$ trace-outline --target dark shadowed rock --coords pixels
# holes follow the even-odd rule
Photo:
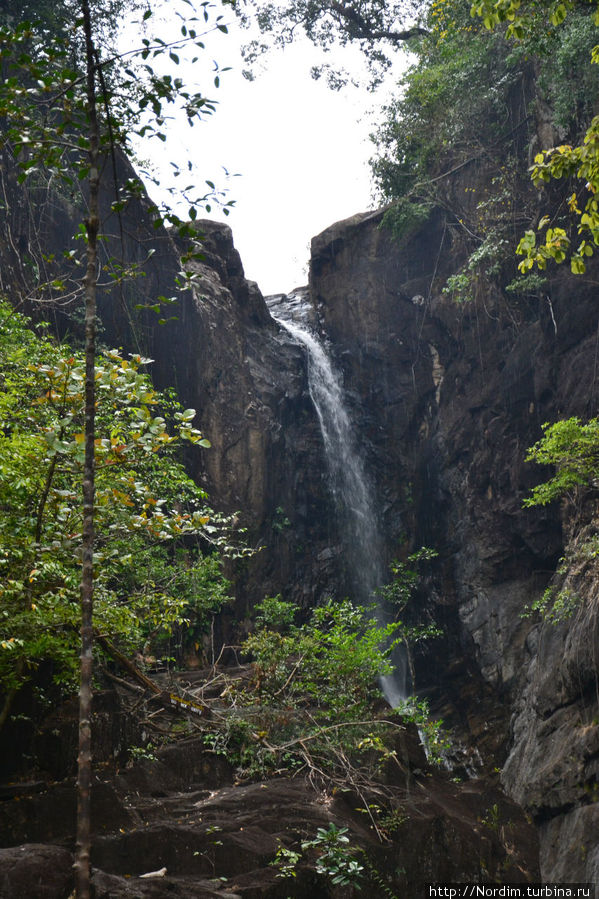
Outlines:
[[[0,849],[0,899],[67,899],[74,887],[73,858],[70,852],[60,846],[44,845],[33,843],[9,848]]]
[[[596,707],[598,645],[596,611],[597,574],[593,562],[580,555],[566,588],[581,599],[580,611],[567,623],[541,627],[522,614],[546,589],[562,551],[567,525],[558,508],[523,510],[522,500],[541,474],[525,462],[526,449],[541,437],[541,423],[575,415],[584,418],[596,413],[596,287],[560,269],[537,300],[515,302],[496,289],[459,308],[440,292],[447,277],[460,268],[460,252],[449,252],[447,222],[442,212],[434,212],[425,226],[399,243],[381,226],[382,214],[362,215],[334,225],[313,241],[310,295],[343,376],[384,517],[389,554],[396,552],[403,532],[410,535],[410,546],[434,546],[440,558],[427,586],[426,608],[445,630],[442,644],[431,644],[416,661],[418,685],[430,696],[434,708],[455,726],[488,767],[500,766],[508,755],[503,778],[507,790],[538,820],[544,876],[549,880],[597,880],[596,838],[582,838],[582,821],[592,822],[596,813],[599,746]],[[591,531],[596,532],[596,512],[590,509]]]
[[[354,854],[396,891],[429,881],[491,882],[501,875],[514,883],[538,879],[536,833],[516,805],[496,789],[482,782],[460,785],[428,769],[412,727],[397,744],[396,756],[382,774],[385,802],[393,808],[392,822],[381,841],[374,828],[381,795],[375,788],[371,795],[348,788],[333,794],[316,787],[305,777],[272,779],[251,783],[238,783],[205,748],[202,738],[188,739],[159,751],[157,761],[145,761],[106,779],[101,791],[110,798],[111,816],[99,806],[96,787],[92,865],[96,899],[163,897],[256,897],[308,899],[331,896],[329,880],[315,872],[316,850],[302,850],[301,843],[314,838],[318,828],[346,828]],[[45,893],[0,891],[2,899],[39,895],[45,899],[66,899],[71,881],[71,854],[62,847],[30,845],[3,851],[1,873],[7,884],[31,884],[43,877]],[[19,797],[4,801],[16,843],[29,828],[72,847],[74,843],[74,814],[64,818],[64,795],[75,798],[74,783],[48,785],[47,794],[28,797],[25,815],[16,818],[12,808],[22,804]],[[281,847],[301,853],[295,876],[290,884],[272,864]],[[59,830],[52,826],[53,814],[64,822]],[[22,833],[16,833],[16,820],[21,820]]]

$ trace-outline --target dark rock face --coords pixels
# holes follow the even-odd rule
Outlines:
[[[524,460],[526,449],[541,436],[540,423],[574,415],[595,415],[596,289],[561,271],[551,279],[546,292],[534,302],[511,304],[498,291],[459,309],[440,293],[445,279],[460,261],[444,252],[445,230],[440,215],[409,240],[397,244],[380,225],[382,214],[374,212],[333,226],[313,241],[311,292],[322,330],[328,334],[352,400],[353,412],[376,484],[391,556],[404,529],[413,543],[434,546],[439,552],[439,565],[426,602],[445,630],[445,641],[428,651],[418,665],[418,685],[427,690],[437,708],[474,741],[485,763],[500,764],[508,755],[503,778],[507,790],[533,814],[539,825],[543,876],[550,880],[597,881],[599,859],[596,839],[588,836],[596,822],[599,733],[596,712],[597,657],[596,570],[590,561],[573,573],[570,588],[584,600],[572,623],[540,627],[521,615],[544,592],[565,543],[560,510],[522,510],[522,500],[539,475]]]
[[[599,776],[599,730],[597,712],[596,678],[598,641],[596,562],[584,558],[583,550],[567,572],[563,586],[581,599],[573,618],[559,624],[535,625],[528,636],[522,689],[517,698],[513,719],[513,742],[504,769],[503,780],[510,793],[531,810],[539,824],[542,866],[554,880],[562,880],[565,876],[584,877],[596,883],[599,879],[599,849],[596,838],[599,811],[597,783]],[[582,546],[596,530],[593,525],[579,531],[575,542]]]
[[[332,589],[336,575],[322,554],[331,543],[331,515],[324,480],[322,441],[315,412],[308,394],[304,353],[272,318],[256,285],[247,282],[229,228],[208,221],[199,223],[205,262],[191,264],[199,279],[188,305],[186,327],[175,326],[177,345],[175,358],[184,364],[177,363],[177,383],[185,403],[197,409],[202,427],[213,447],[190,462],[195,477],[206,485],[213,503],[220,511],[240,512],[241,521],[250,528],[249,544],[260,549],[238,581],[247,601],[235,610],[237,621],[249,612],[248,601],[252,603],[285,585],[290,596],[304,606],[311,605],[325,590]],[[157,359],[162,347],[158,339],[155,351]]]

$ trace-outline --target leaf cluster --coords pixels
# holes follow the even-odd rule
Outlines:
[[[244,643],[243,650],[252,656],[254,687],[261,702],[299,708],[311,705],[317,718],[332,715],[335,720],[346,721],[359,718],[378,693],[377,679],[392,671],[390,659],[392,649],[398,638],[398,624],[381,624],[372,608],[357,607],[347,600],[336,602],[330,599],[313,609],[307,622],[300,625],[291,624],[288,618],[294,607],[278,599],[278,620],[283,623],[283,631],[271,628],[274,618],[271,599],[257,607],[259,627]]]
[[[218,554],[230,545],[227,523],[209,509],[205,493],[190,480],[174,453],[183,442],[205,448],[209,444],[193,424],[194,413],[159,395],[141,368],[147,361],[136,355],[127,359],[113,351],[96,360],[97,407],[95,449],[96,473],[96,521],[95,584],[97,629],[129,651],[153,648],[189,619],[198,628],[227,600],[227,585],[223,579]],[[79,610],[79,571],[82,535],[84,364],[81,356],[31,332],[27,321],[3,302],[0,306],[0,624],[0,686],[10,689],[33,677],[41,661],[52,661],[55,679],[71,684],[77,673]]]
[[[481,159],[489,166],[494,158],[500,167],[515,127],[509,113],[511,93],[534,58],[538,84],[544,100],[552,109],[554,127],[564,136],[577,136],[581,128],[587,129],[582,142],[565,143],[536,155],[531,178],[537,187],[559,179],[564,185],[564,208],[556,215],[543,216],[536,232],[528,229],[516,249],[524,257],[518,268],[525,275],[534,267],[544,271],[549,261],[560,263],[569,259],[573,273],[582,274],[599,241],[597,158],[599,124],[593,115],[599,75],[593,64],[598,60],[597,29],[599,15],[593,5],[567,0],[541,4],[531,0],[486,0],[469,5],[453,0],[436,0],[430,5],[426,22],[428,34],[416,47],[416,61],[400,82],[397,98],[387,107],[384,121],[373,137],[378,151],[371,164],[381,199],[394,204],[386,219],[400,236],[416,224],[433,205],[444,207],[456,218],[455,229],[475,246],[466,267],[452,278],[445,291],[459,300],[472,299],[492,275],[474,259],[480,242],[482,251],[499,247],[494,257],[505,268],[516,232],[533,217],[509,203],[502,209],[482,209],[479,203],[474,217],[460,209],[459,199],[446,192],[445,178],[462,165]]]
[[[489,143],[500,136],[505,125],[507,97],[516,75],[506,63],[504,47],[499,36],[489,35],[466,15],[463,6],[450,0],[440,0],[430,5],[428,16],[429,35],[419,43],[415,61],[400,79],[395,99],[384,109],[384,120],[372,137],[377,149],[371,164],[376,185],[382,199],[388,202],[408,197],[416,204],[438,202],[440,186],[431,179],[481,150],[481,136]],[[481,121],[485,122],[484,135],[481,131]]]
[[[31,20],[14,12],[0,21],[0,120],[0,149],[17,165],[17,181],[39,187],[63,190],[79,207],[86,202],[80,191],[90,173],[86,81],[81,48],[81,22],[77,3],[61,3],[55,22],[45,12],[46,4],[34,5]],[[227,31],[222,15],[214,15],[212,3],[200,2],[198,14],[189,0],[181,0],[170,9],[174,20],[180,19],[180,32],[168,41],[152,8],[145,5],[136,32],[130,21],[131,45],[125,50],[119,49],[116,32],[123,9],[135,10],[141,3],[104,0],[94,7],[96,62],[93,74],[97,85],[100,151],[103,162],[111,167],[115,193],[110,210],[118,215],[128,202],[143,195],[142,182],[136,177],[119,184],[116,159],[118,152],[135,159],[134,142],[139,139],[166,142],[169,122],[178,114],[191,126],[213,114],[217,103],[178,74],[183,62],[193,63],[205,50],[204,35],[210,31]],[[180,180],[167,189],[180,204],[187,203],[188,219],[196,220],[199,208],[210,211],[212,203],[222,204],[226,214],[232,204],[210,179],[196,184],[190,174],[194,166],[190,163],[185,184],[181,168],[173,162],[172,175]],[[176,227],[182,236],[193,236],[185,221],[167,204],[154,204],[150,210],[158,227],[164,224]],[[220,69],[215,62],[213,81],[216,88],[220,82]]]
[[[327,827],[318,827],[314,838],[301,842],[301,851],[294,851],[280,845],[274,858],[269,864],[278,869],[277,877],[285,879],[297,877],[297,865],[305,858],[305,853],[314,857],[313,865],[316,873],[325,877],[334,885],[349,887],[360,890],[366,867],[357,860],[362,854],[362,850],[351,845],[347,828],[339,828],[331,821]]]
[[[328,600],[311,612],[307,620],[300,624],[293,623],[300,609],[278,597],[269,597],[257,607],[257,627],[242,646],[243,652],[251,656],[249,679],[231,683],[226,691],[229,707],[222,723],[205,738],[212,751],[226,756],[243,778],[260,778],[278,772],[297,774],[302,772],[325,786],[355,784],[358,793],[384,762],[395,756],[393,745],[399,722],[381,719],[375,709],[380,700],[379,678],[393,670],[390,661],[397,625],[382,625],[372,609],[358,608],[349,602]]]
[[[377,87],[392,64],[393,52],[400,45],[418,40],[427,31],[423,26],[426,4],[419,0],[396,0],[384,3],[375,0],[316,2],[312,0],[286,0],[282,2],[264,2],[260,0],[250,0],[245,4],[236,4],[234,8],[243,27],[258,27],[261,37],[250,41],[244,49],[244,56],[249,67],[247,76],[253,78],[252,69],[258,58],[273,47],[285,47],[302,35],[327,54],[334,46],[356,45],[363,54],[369,71],[371,89]],[[351,79],[349,73],[339,65],[326,62],[313,68],[312,73],[315,78],[326,76],[330,87],[337,90]]]
[[[420,642],[440,636],[442,632],[434,623],[411,622],[417,617],[411,606],[416,592],[422,581],[422,565],[436,558],[438,554],[436,550],[422,546],[419,550],[407,556],[406,560],[396,560],[391,563],[390,569],[393,577],[391,581],[376,591],[385,611],[389,613],[395,621],[396,633],[405,645],[411,647]]]
[[[571,418],[543,425],[543,437],[528,450],[526,460],[542,465],[555,467],[555,474],[547,480],[533,489],[529,497],[524,500],[524,507],[542,506],[568,495],[582,486],[595,486],[599,475],[599,420],[594,418],[585,423],[575,416]]]
[[[317,854],[316,865],[316,872],[329,878],[332,884],[342,886],[352,886],[358,890],[361,886],[360,882],[364,874],[364,866],[356,859],[357,851],[351,846],[347,828],[338,828],[332,821],[327,828],[319,827],[313,839],[302,843],[302,850],[316,850]]]
[[[545,56],[553,49],[551,66],[573,85],[568,98],[563,87],[555,89],[556,77],[553,78],[553,100],[556,107],[558,124],[572,120],[580,110],[581,104],[589,113],[598,78],[592,72],[593,65],[599,62],[599,46],[596,42],[599,24],[599,9],[590,2],[585,9],[572,0],[554,0],[547,4],[539,4],[531,0],[478,0],[472,6],[471,15],[481,17],[486,28],[490,30],[505,23],[507,37],[539,48],[538,31],[544,31]],[[566,200],[573,228],[580,239],[576,244],[573,234],[551,215],[544,215],[538,226],[540,240],[534,230],[527,230],[516,251],[524,257],[518,267],[524,274],[534,267],[544,271],[550,259],[559,264],[569,258],[572,272],[580,275],[586,271],[586,264],[599,244],[599,213],[595,196],[599,188],[599,117],[594,116],[588,126],[581,143],[563,144],[537,154],[532,169],[533,184],[540,186],[555,180],[565,181],[568,192],[572,181],[574,188]],[[581,70],[585,75],[583,83],[592,89],[588,98],[580,95]],[[586,68],[582,66],[579,55],[583,45],[587,52]],[[552,59],[560,60],[557,69]]]
[[[405,721],[416,721],[432,762],[440,760],[448,744],[440,722],[432,722],[425,703],[408,703],[388,714],[381,709],[380,677],[390,673],[394,644],[404,638],[401,624],[383,624],[373,608],[355,607],[351,602],[328,600],[310,612],[306,620],[296,624],[300,609],[278,596],[266,598],[257,608],[256,630],[247,639],[241,649],[251,655],[251,665],[234,680],[225,680],[226,708],[213,717],[210,730],[204,737],[207,746],[236,766],[239,779],[261,779],[271,775],[304,776],[318,790],[348,791],[358,798],[380,840],[386,841],[398,823],[398,810],[384,785],[386,773],[399,764],[397,740]],[[345,840],[324,832],[301,847],[303,852],[316,853],[316,870],[338,884],[358,886],[362,876],[361,866]],[[283,877],[293,877],[302,854],[282,846],[272,863]],[[423,560],[431,551],[424,550],[418,557]],[[378,796],[375,806],[368,797]]]

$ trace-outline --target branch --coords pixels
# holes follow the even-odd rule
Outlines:
[[[347,23],[355,28],[357,32],[356,36],[365,39],[373,41],[378,40],[387,40],[394,44],[398,44],[417,36],[426,36],[431,33],[422,27],[417,26],[401,31],[377,30],[373,29],[366,19],[355,9],[345,5],[337,0],[331,0],[331,9],[335,12]]]
[[[319,727],[319,729],[316,733],[306,734],[286,742],[278,746],[267,746],[270,750],[279,752],[285,750],[294,745],[312,740],[317,738],[329,731],[337,730],[343,727],[353,727],[368,726],[372,727],[373,723],[381,724],[386,724],[400,730],[405,729],[403,725],[387,719],[377,719],[373,722],[373,718],[366,721],[356,721],[340,722],[336,724],[323,727]]]
[[[211,714],[208,706],[195,700],[189,700],[163,690],[159,685],[149,678],[102,634],[98,630],[94,629],[95,640],[141,687],[150,691],[165,708],[185,712],[202,717],[207,717]]]

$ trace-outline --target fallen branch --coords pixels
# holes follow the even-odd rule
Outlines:
[[[209,717],[210,709],[202,703],[192,700],[188,700],[164,690],[147,676],[103,635],[95,629],[94,637],[98,644],[141,686],[153,693],[157,700],[166,708],[188,713],[201,717]]]
[[[122,687],[130,691],[138,693],[142,691],[142,687],[137,684],[132,684],[128,681],[113,674],[107,671],[103,671],[103,674],[107,677],[113,682]]]

